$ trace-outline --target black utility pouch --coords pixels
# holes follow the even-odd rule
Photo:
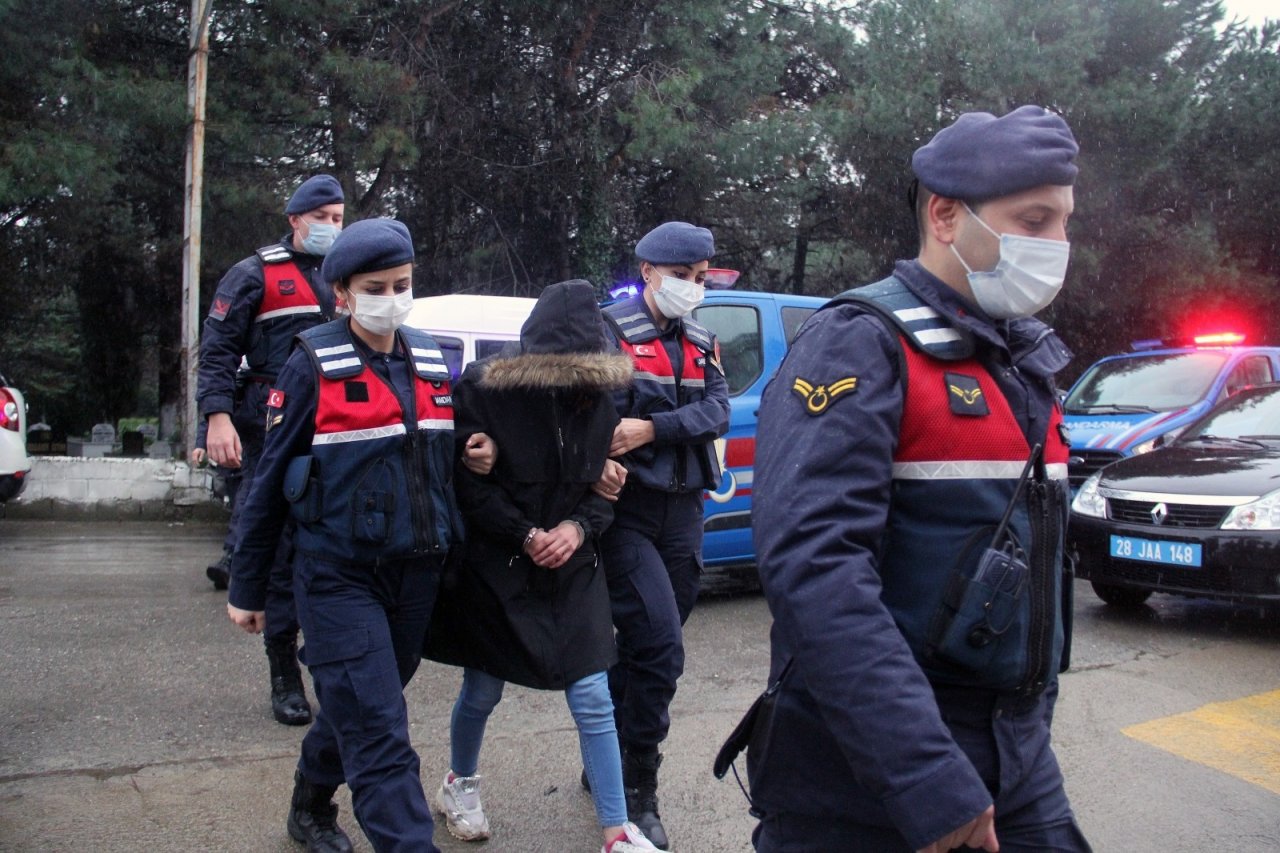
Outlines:
[[[1004,636],[1017,622],[1030,573],[1025,552],[1010,526],[1012,515],[1041,454],[1042,445],[1034,445],[1002,517],[970,576],[959,570],[952,577],[931,623],[927,639],[929,656],[978,673],[992,664]],[[985,536],[987,528],[973,534],[962,550],[959,565],[965,567],[977,536]]]
[[[767,751],[777,694],[791,666],[790,659],[785,665],[777,680],[772,683],[756,698],[720,748],[714,760],[713,771],[717,779],[723,779],[737,757],[746,748],[757,754],[762,754]]]
[[[290,505],[293,516],[299,521],[305,523],[314,523],[320,519],[322,506],[322,489],[319,479],[318,464],[313,456],[307,455],[293,458],[287,466],[284,481],[284,494]]]
[[[1021,599],[1026,588],[1029,572],[1022,550],[1011,536],[999,546],[985,549],[972,578],[961,575],[954,576],[944,596],[944,600],[930,640],[934,655],[948,662],[978,672],[990,664],[1001,639],[1017,619]]]

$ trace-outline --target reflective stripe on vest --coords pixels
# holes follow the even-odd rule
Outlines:
[[[985,367],[974,358],[946,362],[928,356],[901,338],[908,376],[899,443],[894,455],[893,478],[904,480],[989,479],[1017,480],[1031,450],[1000,388]],[[945,375],[958,373],[975,378],[990,414],[972,417],[954,412],[947,399],[952,390]],[[1058,427],[1063,417],[1055,404],[1044,440],[1044,459],[1050,479],[1066,479],[1068,448]]]
[[[264,288],[262,300],[254,322],[262,322],[273,318],[298,314],[320,314],[322,310],[309,281],[293,260],[279,263],[264,263]]]

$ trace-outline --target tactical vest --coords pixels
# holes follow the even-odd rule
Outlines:
[[[1032,450],[998,383],[976,356],[973,336],[954,326],[893,277],[837,296],[830,305],[855,302],[881,317],[899,333],[904,402],[892,472],[891,505],[880,550],[882,597],[927,675],[934,681],[1037,695],[1058,671],[1064,641],[1060,610],[1062,545],[1068,448],[1061,429],[1062,415],[1055,402],[1046,434],[1035,438],[1044,454],[1015,502],[1010,525],[1012,540],[1025,557],[1026,574],[1006,573],[1007,585],[990,587],[988,574],[976,579],[979,563],[1017,489]]]
[[[397,343],[407,355],[413,371],[413,411],[405,411],[392,387],[371,368],[354,342],[345,318],[305,332],[297,340],[310,356],[317,371],[318,394],[311,454],[291,461],[284,488],[298,522],[297,546],[301,551],[337,561],[364,564],[418,556],[441,555],[462,539],[461,520],[452,491],[453,411],[448,369],[440,349],[429,335],[403,326],[397,334]]]
[[[603,314],[618,339],[620,351],[632,359],[635,369],[630,390],[630,405],[622,417],[645,417],[654,413],[675,411],[678,407],[706,399],[706,365],[715,353],[715,340],[709,330],[689,319],[674,322],[681,323],[680,345],[682,358],[678,377],[657,327],[644,309],[641,296],[603,307]],[[627,454],[628,477],[652,489],[669,492],[685,492],[718,489],[721,473],[712,442],[696,445],[644,445]]]
[[[256,249],[256,254],[263,264],[264,286],[261,303],[252,325],[247,355],[247,374],[250,378],[267,381],[274,380],[290,353],[294,338],[303,331],[324,323],[329,319],[310,281],[295,262],[291,253],[280,243]]]

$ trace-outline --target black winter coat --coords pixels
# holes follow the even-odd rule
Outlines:
[[[616,660],[606,579],[597,557],[596,540],[612,520],[611,505],[590,490],[601,475],[617,420],[610,393],[630,382],[633,368],[626,356],[593,352],[532,352],[509,355],[505,353],[470,365],[454,389],[456,443],[460,451],[471,434],[484,431],[496,441],[500,452],[493,472],[481,478],[458,463],[454,481],[467,526],[466,558],[442,586],[427,641],[426,656],[436,661],[478,669],[504,680],[539,689],[562,689],[587,675],[605,670]],[[550,529],[569,518],[580,523],[587,534],[583,546],[559,569],[538,568],[523,552],[523,540],[531,527]]]

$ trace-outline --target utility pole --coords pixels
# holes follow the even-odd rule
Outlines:
[[[208,51],[208,28],[212,0],[192,0],[187,99],[189,126],[186,156],[184,213],[181,386],[182,402],[182,439],[184,458],[188,458],[195,443],[198,415],[195,398],[198,363],[200,274],[204,136]]]

